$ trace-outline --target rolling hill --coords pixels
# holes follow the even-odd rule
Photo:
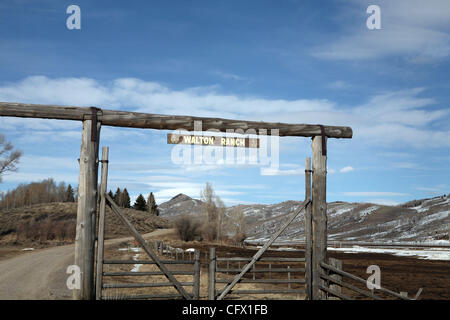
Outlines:
[[[416,200],[396,206],[388,206],[368,203],[328,202],[328,224],[329,240],[368,241],[419,241],[448,240],[450,228],[450,195],[443,195],[435,198]],[[247,240],[262,241],[269,238],[281,225],[290,213],[297,209],[301,202],[297,201],[287,201],[268,205],[256,204],[234,206],[243,209],[248,227]],[[159,206],[161,216],[173,219],[181,215],[187,215],[200,216],[202,211],[202,201],[180,194]],[[304,213],[302,212],[282,234],[279,240],[290,241],[304,241]],[[229,207],[226,212],[229,213],[233,207]]]

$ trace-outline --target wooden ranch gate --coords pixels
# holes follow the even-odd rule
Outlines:
[[[194,253],[194,260],[162,260],[157,256],[158,246],[151,247],[138,232],[124,214],[121,209],[107,193],[107,185],[109,154],[109,147],[103,147],[102,152],[102,159],[100,193],[100,204],[98,222],[98,230],[96,274],[95,285],[96,299],[104,299],[103,289],[113,288],[118,289],[168,287],[172,286],[176,289],[177,293],[127,295],[120,295],[119,299],[138,299],[175,298],[194,299],[198,300],[200,296],[200,253],[197,249]],[[106,211],[106,203],[126,227],[135,240],[148,256],[152,260],[104,260],[104,243]],[[105,272],[104,265],[130,265],[133,264],[149,264],[156,265],[160,271],[140,272],[125,272],[121,271],[117,272]],[[139,282],[135,283],[104,283],[104,277],[142,277],[161,276],[165,276],[169,282],[156,282],[152,278],[152,282],[146,283]],[[179,282],[175,276],[177,275],[193,275],[193,282]],[[170,270],[168,265],[175,266],[184,265],[189,265],[193,266],[193,270]],[[183,287],[192,286],[192,293],[187,292]]]
[[[324,292],[321,288],[325,281],[320,277],[322,268],[321,263],[327,262],[327,226],[326,179],[327,157],[327,138],[351,138],[353,133],[350,127],[331,126],[304,124],[294,124],[248,121],[214,118],[151,114],[99,109],[95,107],[88,108],[82,107],[46,105],[0,102],[0,116],[82,121],[83,125],[81,143],[77,219],[75,246],[75,264],[79,266],[81,271],[81,289],[74,289],[74,299],[81,299],[90,300],[96,297],[95,274],[96,215],[97,210],[99,147],[101,125],[163,130],[181,130],[194,131],[194,121],[201,121],[204,128],[213,129],[224,133],[228,129],[239,130],[278,129],[278,136],[291,136],[312,137],[312,187],[306,184],[307,196],[304,205],[306,209],[307,223],[305,227],[307,248],[306,257],[306,281],[310,291],[308,295],[310,299],[320,299],[324,296]],[[238,275],[222,292],[219,298],[223,298],[239,280]],[[254,263],[250,262],[241,272],[245,273]],[[148,246],[142,238],[141,247]],[[151,250],[145,250],[150,257]],[[184,298],[189,299],[187,292]],[[108,203],[114,208],[113,202]],[[261,257],[255,256],[254,261]],[[106,194],[105,200],[109,201]]]

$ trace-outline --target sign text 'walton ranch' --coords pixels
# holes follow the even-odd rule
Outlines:
[[[259,139],[257,138],[230,137],[218,136],[187,135],[180,134],[167,134],[167,144],[183,144],[194,145],[211,146],[234,147],[255,148],[259,148]]]

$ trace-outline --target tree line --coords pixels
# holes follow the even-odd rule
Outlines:
[[[146,200],[142,194],[139,194],[134,203],[131,207],[131,199],[128,192],[126,188],[123,189],[117,188],[116,192],[113,194],[111,190],[107,193],[115,202],[119,207],[126,208],[132,208],[136,210],[142,211],[146,211],[155,216],[159,216],[159,210],[155,200],[155,197],[151,191],[149,195]]]
[[[63,182],[57,183],[52,177],[39,182],[23,183],[19,184],[16,188],[4,192],[0,192],[0,210],[6,209],[6,210],[34,205],[43,203],[64,202],[76,202],[77,196],[77,190],[70,185]],[[123,208],[131,208],[142,211],[146,211],[156,216],[159,216],[159,210],[152,192],[149,195],[146,201],[142,194],[139,194],[133,206],[131,206],[131,199],[126,187],[123,190],[118,187],[114,195],[110,189],[108,194],[115,200],[116,204]]]
[[[76,191],[69,183],[67,186],[65,182],[57,183],[52,177],[38,182],[32,182],[27,184],[23,183],[19,184],[16,188],[4,192],[0,192],[0,209],[11,209],[43,203],[62,202],[75,202],[75,197]]]

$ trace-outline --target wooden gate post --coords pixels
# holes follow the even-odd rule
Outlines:
[[[96,287],[95,291],[96,295],[96,300],[100,300],[102,296],[103,271],[104,249],[105,222],[106,208],[106,200],[104,195],[107,191],[108,164],[109,147],[102,147],[102,156],[100,194],[100,203],[98,225],[97,253],[96,274]]]
[[[312,285],[311,263],[312,261],[312,229],[311,204],[305,208],[305,269],[306,291],[306,295],[308,300],[312,299],[311,291]],[[305,165],[305,201],[311,201],[311,158],[306,158]]]
[[[320,264],[322,262],[326,262],[327,250],[327,214],[326,191],[326,179],[327,161],[326,150],[327,136],[315,136],[312,141],[313,165],[312,196],[312,261],[311,265],[312,279],[312,300],[321,300],[324,296],[320,289],[320,285],[321,281],[320,274],[322,268]]]
[[[209,260],[209,264],[208,285],[208,299],[211,300],[215,300],[216,294],[216,251],[214,247],[210,248]]]
[[[194,252],[194,275],[193,294],[193,299],[195,300],[199,300],[200,298],[200,279],[201,274],[200,257],[200,252],[197,248]]]
[[[89,119],[83,121],[81,149],[79,163],[80,168],[79,175],[78,191],[77,218],[75,245],[75,263],[80,269],[80,289],[74,289],[73,294],[73,298],[77,300],[92,300],[95,296],[94,275],[96,220],[97,198],[98,158],[98,154],[100,127],[100,123]]]
[[[340,260],[333,258],[329,258],[329,264],[339,270],[342,270],[343,265],[342,260]],[[330,289],[336,292],[341,293],[342,289],[341,286],[332,282],[329,282],[329,289]],[[342,281],[342,276],[338,274],[331,274],[330,276],[330,271],[328,270],[327,274],[332,278],[337,280]],[[330,300],[339,300],[339,298],[329,294],[327,294],[327,299]]]

